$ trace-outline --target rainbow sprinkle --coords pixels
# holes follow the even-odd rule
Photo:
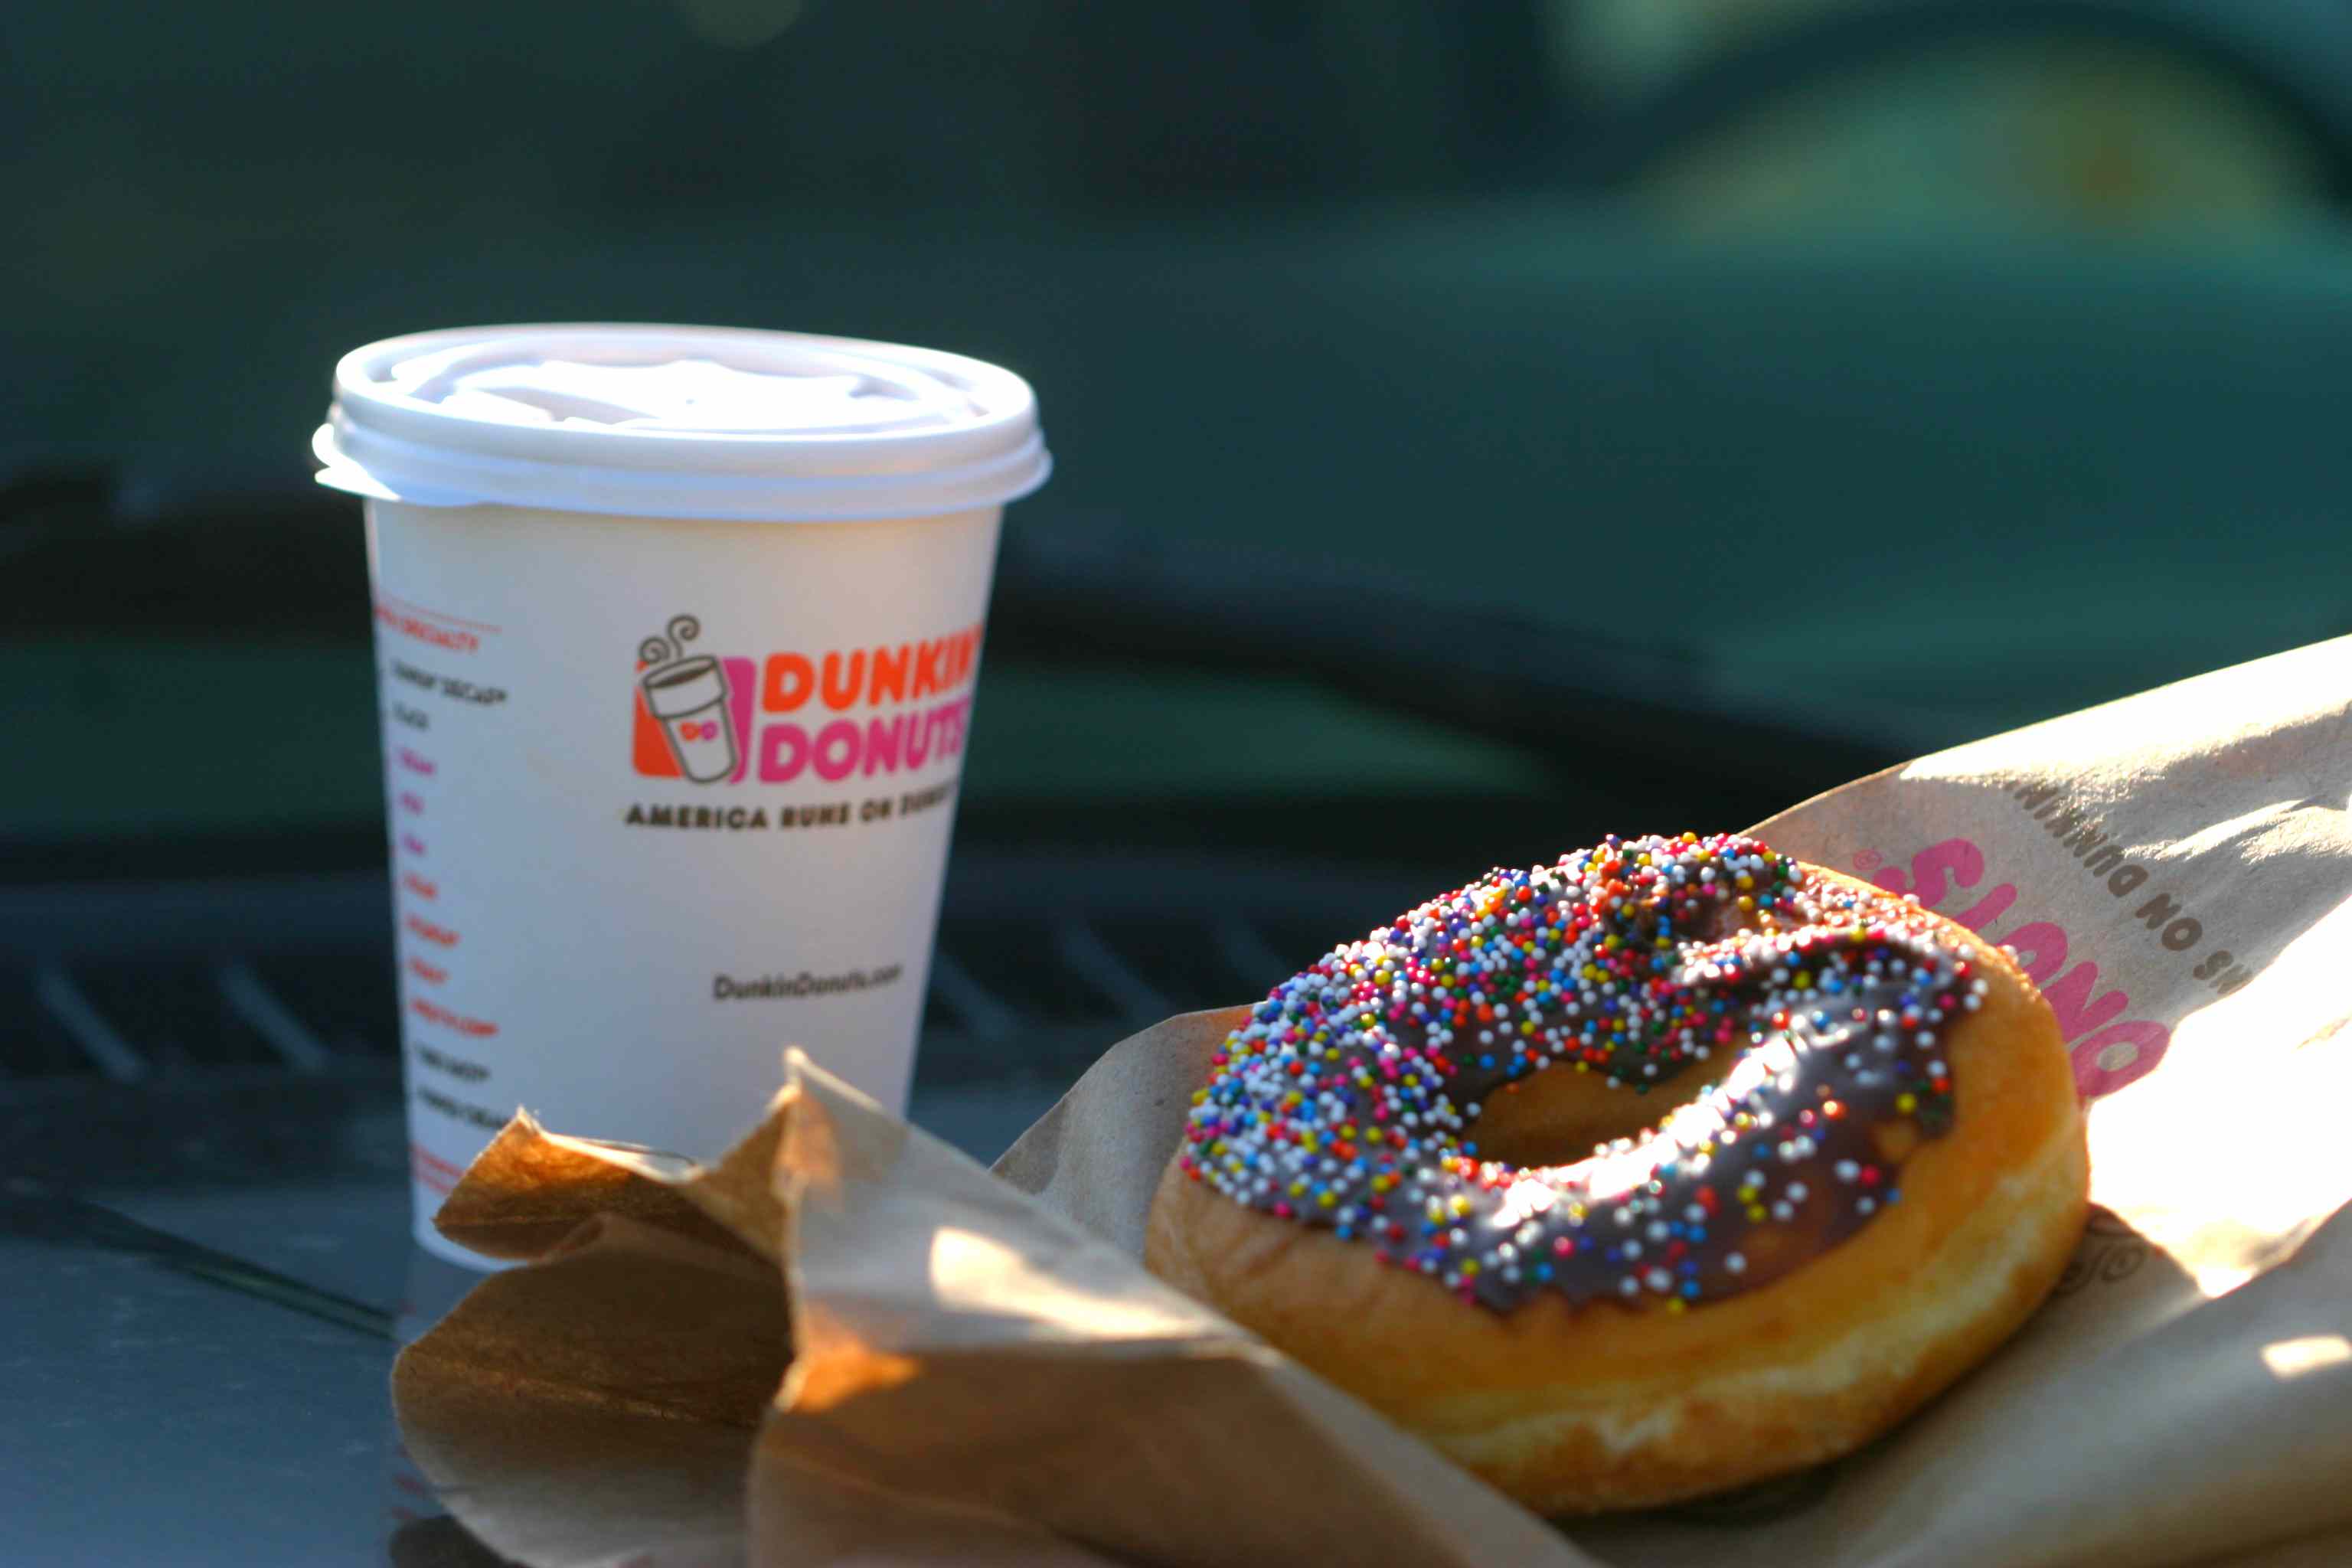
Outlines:
[[[1330,1230],[1475,1302],[1504,1311],[1541,1290],[1675,1310],[1768,1283],[1899,1199],[1899,1164],[1880,1155],[1873,1130],[1900,1121],[1934,1138],[1951,1125],[1956,1090],[1938,1043],[1948,1020],[1978,1005],[1985,985],[1908,902],[1805,878],[1797,862],[1748,837],[1618,837],[1528,871],[1500,869],[1336,951],[1274,990],[1213,1057],[1210,1081],[1196,1093],[1179,1163],[1192,1176],[1250,1208]],[[1728,1071],[1654,1127],[1567,1165],[1532,1169],[1481,1159],[1469,1136],[1484,1100],[1541,1071],[1585,1071],[1637,1090],[1720,1052]]]

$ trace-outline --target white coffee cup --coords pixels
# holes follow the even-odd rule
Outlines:
[[[1009,372],[946,353],[847,340],[720,329],[566,324],[446,331],[373,343],[340,362],[329,420],[313,440],[324,483],[367,497],[418,1240],[444,1255],[480,1262],[433,1233],[428,1218],[457,1175],[519,1105],[563,1130],[709,1158],[752,1124],[778,1085],[782,1047],[794,1043],[893,1110],[907,1101],[1003,504],[1042,485],[1049,470],[1029,387]]]

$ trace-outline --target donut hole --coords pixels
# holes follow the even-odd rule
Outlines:
[[[1722,1076],[1732,1059],[1720,1054],[1710,1061],[1691,1060],[1640,1088],[1611,1084],[1601,1075],[1560,1065],[1487,1091],[1465,1138],[1475,1145],[1477,1157],[1521,1168],[1549,1168],[1580,1162],[1614,1140],[1638,1137],[1654,1129]],[[1673,945],[1686,962],[1696,951],[1747,933],[1779,930],[1780,925],[1757,906],[1743,910],[1727,899],[1701,905],[1688,913],[1663,938],[1655,921],[1642,921],[1628,940],[1635,946]]]
[[[1520,1167],[1542,1168],[1571,1163],[1591,1155],[1599,1146],[1621,1138],[1635,1137],[1653,1128],[1712,1081],[1705,1063],[1694,1063],[1660,1080],[1645,1093],[1625,1087],[1612,1088],[1600,1076],[1552,1069],[1526,1079],[1514,1089],[1490,1094],[1468,1134],[1481,1158]]]

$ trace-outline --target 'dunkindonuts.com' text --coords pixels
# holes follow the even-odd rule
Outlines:
[[[893,963],[869,969],[855,969],[835,973],[816,974],[804,970],[792,974],[770,974],[748,977],[714,974],[711,995],[714,1001],[798,998],[864,991],[894,984],[902,976],[903,966]]]

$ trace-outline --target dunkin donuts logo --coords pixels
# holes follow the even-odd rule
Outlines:
[[[691,652],[702,631],[697,617],[683,614],[638,646],[631,757],[639,775],[702,784],[828,782],[907,772],[960,754],[964,742],[982,628],[978,624],[940,637],[878,647],[772,652],[757,658]]]

